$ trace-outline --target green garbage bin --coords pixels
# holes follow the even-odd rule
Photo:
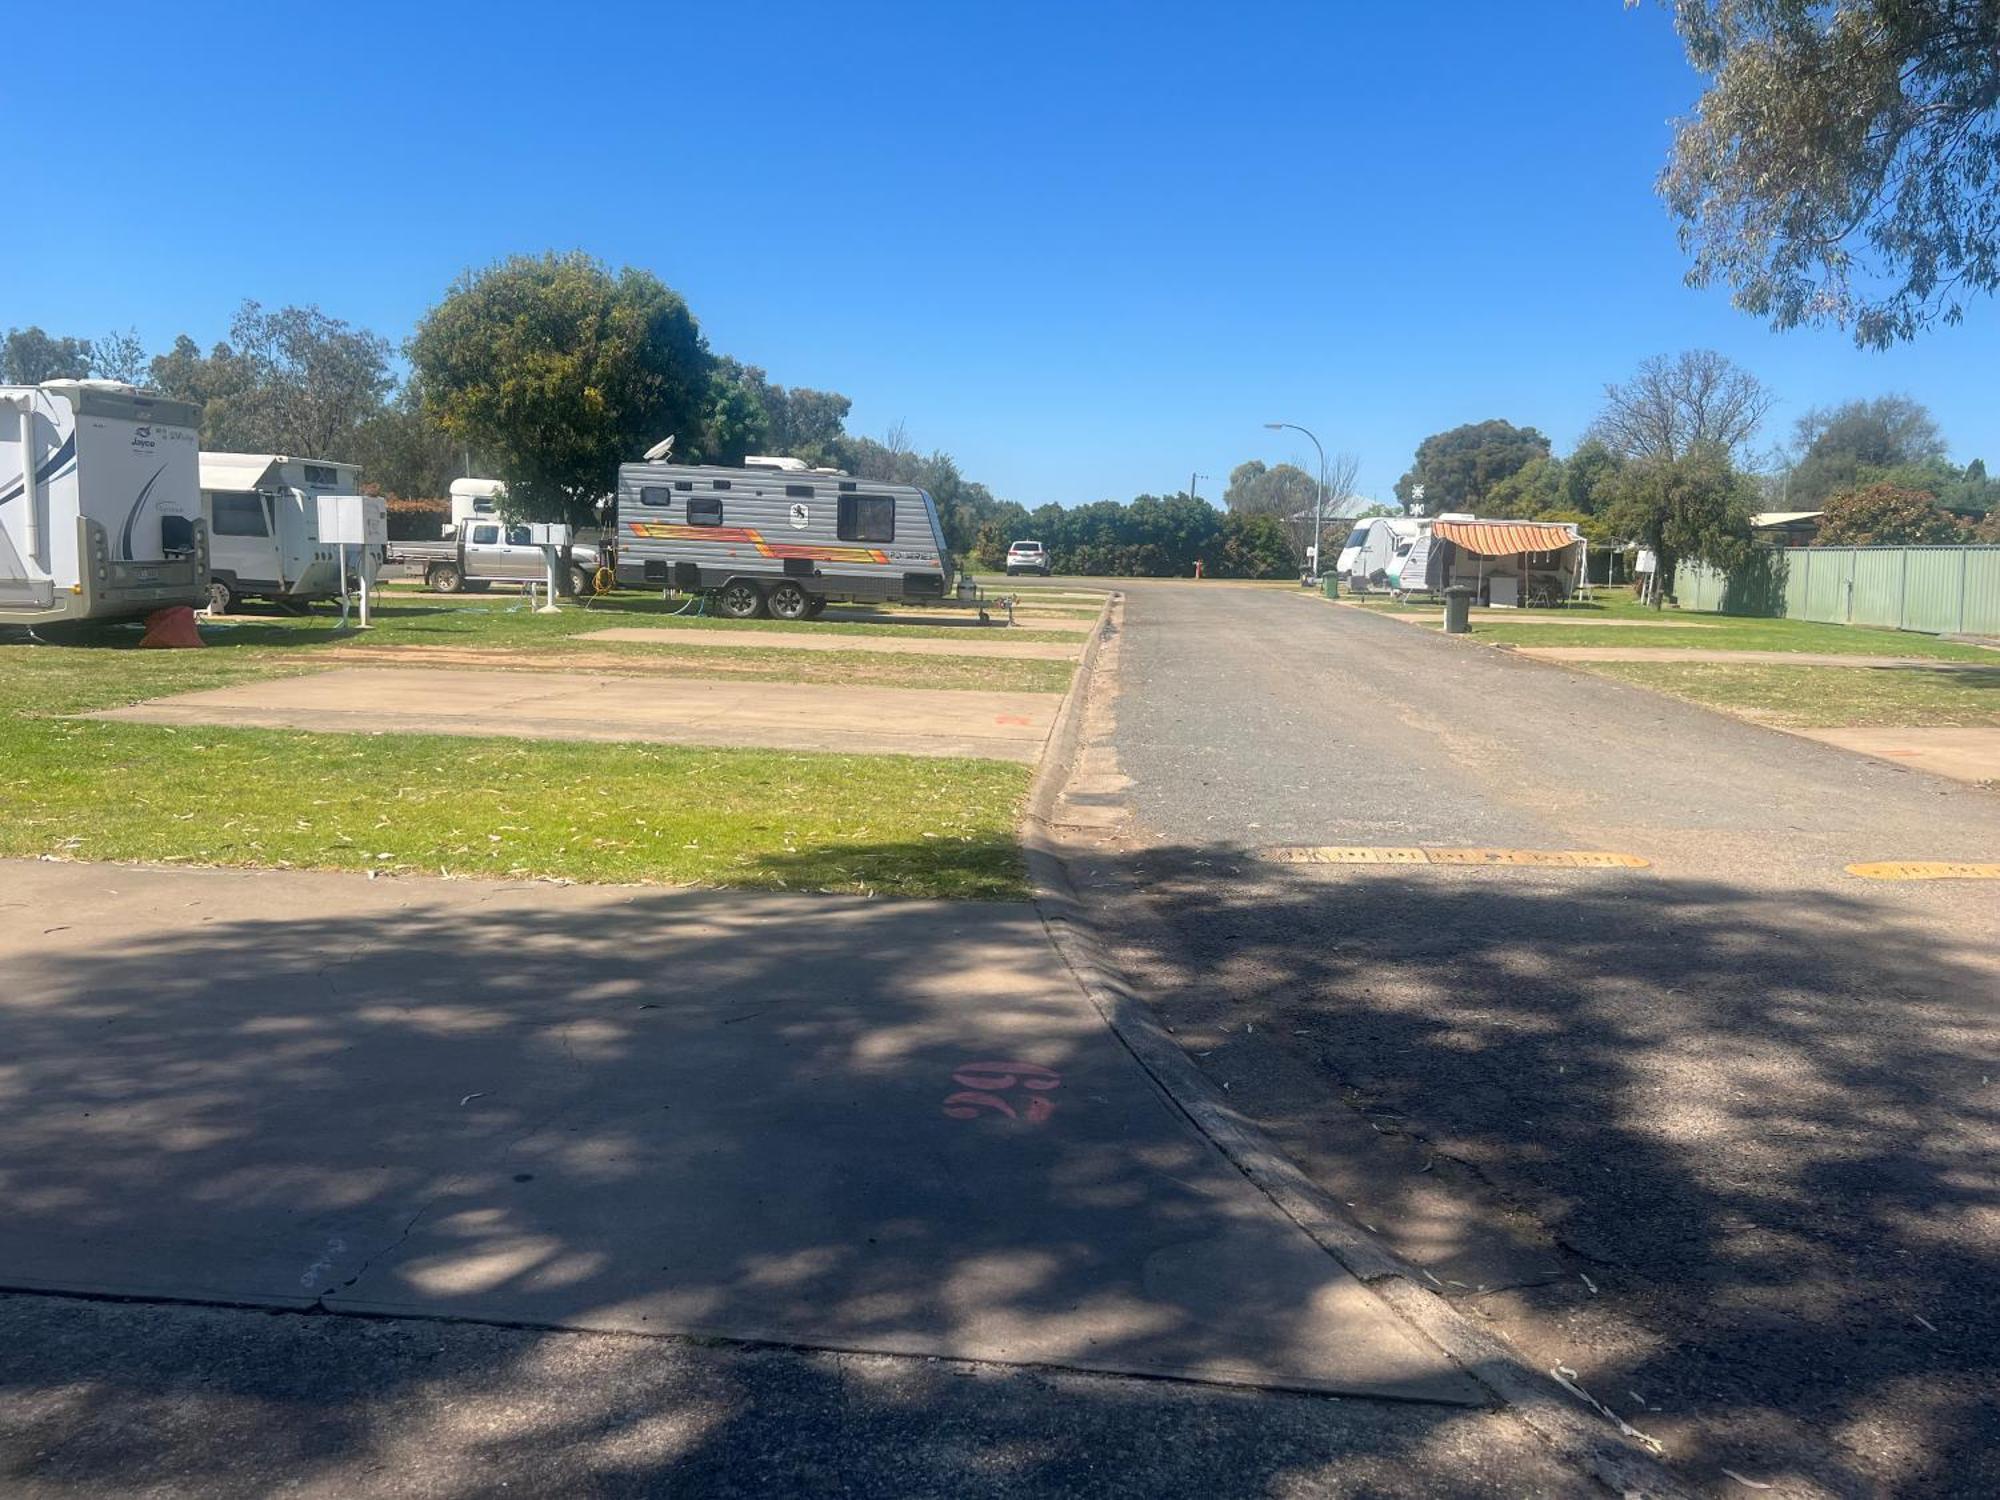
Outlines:
[[[1339,580],[1337,575],[1329,574],[1323,578],[1323,590],[1325,598],[1334,599],[1339,597]]]
[[[1470,627],[1469,610],[1477,591],[1467,586],[1453,586],[1445,589],[1445,631],[1448,635],[1469,633]]]

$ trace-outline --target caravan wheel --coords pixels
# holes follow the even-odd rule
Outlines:
[[[746,579],[735,579],[724,585],[715,595],[718,612],[727,619],[754,619],[765,611],[765,595],[754,582]]]
[[[235,597],[228,584],[218,579],[212,579],[207,592],[207,612],[212,615],[226,615],[235,602]]]
[[[811,611],[811,598],[797,582],[783,581],[774,586],[768,596],[767,605],[772,617],[784,620],[800,620],[808,617]]]
[[[826,597],[818,595],[809,596],[805,619],[818,619],[824,612],[828,603]]]

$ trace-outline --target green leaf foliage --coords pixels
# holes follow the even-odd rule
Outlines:
[[[0,340],[0,383],[30,385],[53,379],[81,379],[91,374],[93,353],[91,340],[52,336],[38,326],[9,329]]]
[[[1689,283],[1728,285],[1737,306],[1781,329],[1829,322],[1849,329],[1861,347],[1884,347],[1937,323],[1961,320],[1968,297],[2000,287],[2000,216],[1993,192],[2000,161],[2000,9],[1992,0],[1677,0],[1674,14],[1690,60],[1710,80],[1693,116],[1682,121],[1659,187],[1692,257]]]
[[[1422,513],[1434,516],[1449,512],[1478,512],[1482,507],[1490,511],[1489,499],[1494,487],[1536,460],[1547,459],[1552,451],[1549,439],[1534,428],[1517,427],[1505,420],[1493,419],[1460,426],[1428,437],[1418,446],[1413,467],[1396,482],[1395,494],[1408,512],[1421,505]],[[1425,490],[1420,502],[1414,494],[1419,485]]]
[[[1682,559],[1704,562],[1726,572],[1746,559],[1752,546],[1748,521],[1756,506],[1756,488],[1719,447],[1702,447],[1679,457],[1656,456],[1628,463],[1609,486],[1610,504],[1604,516],[1614,535],[1654,550],[1660,564],[1655,579],[1670,579]]]
[[[421,323],[408,348],[429,412],[450,435],[493,456],[514,505],[524,517],[588,524],[598,499],[615,489],[617,467],[668,435],[678,436],[680,459],[700,459],[711,395],[712,356],[686,303],[650,272],[628,268],[616,273],[585,254],[521,256],[461,278]]]
[[[1855,546],[1951,544],[1966,540],[1959,523],[1939,508],[1930,492],[1880,482],[1828,499],[1814,544]]]

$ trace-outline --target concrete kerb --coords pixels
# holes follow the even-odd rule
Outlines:
[[[1420,1273],[1352,1219],[1255,1125],[1230,1108],[1110,961],[1071,879],[1055,812],[1080,746],[1083,716],[1102,643],[1122,618],[1122,596],[1115,594],[1106,602],[1051,731],[1023,813],[1022,840],[1033,900],[1055,948],[1092,1004],[1172,1105],[1311,1238],[1569,1464],[1627,1500],[1694,1500],[1653,1455],[1608,1430],[1602,1419],[1583,1410],[1549,1377],[1526,1362],[1517,1350],[1425,1286]]]

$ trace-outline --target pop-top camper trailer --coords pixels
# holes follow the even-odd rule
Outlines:
[[[789,619],[812,617],[833,599],[877,602],[972,597],[970,580],[959,580],[934,503],[926,491],[825,472],[679,465],[650,461],[621,465],[615,513],[616,565],[620,584],[713,593],[719,612],[739,619],[766,613]]]
[[[0,622],[27,623],[143,616],[167,606],[203,603],[208,583],[207,531],[202,519],[197,473],[198,413],[194,407],[111,381],[55,380],[36,386],[0,386]]]
[[[356,493],[360,472],[358,465],[269,454],[202,452],[199,462],[202,505],[210,530],[210,579],[207,601],[211,612],[224,613],[240,598],[255,597],[285,603],[307,603],[342,593],[338,548],[318,540],[318,496]],[[380,561],[378,549],[364,549],[358,561],[373,580]]]

